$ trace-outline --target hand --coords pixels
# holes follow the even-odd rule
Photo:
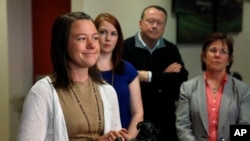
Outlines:
[[[138,73],[140,82],[148,82],[149,76],[147,75],[149,75],[148,71],[142,70],[138,71]]]
[[[181,64],[175,62],[171,64],[163,71],[165,72],[172,73],[176,73],[180,72],[182,67]]]
[[[119,131],[119,133],[122,137],[126,139],[126,141],[133,139],[128,133],[126,128],[125,130],[123,127],[123,129]]]
[[[109,141],[117,141],[118,137],[119,139],[120,137],[121,141],[126,141],[126,140],[120,133],[121,131],[126,132],[128,131],[126,129],[122,129],[118,131],[110,131],[109,134],[109,138],[110,136]]]
[[[103,135],[98,137],[96,141],[109,141],[110,139],[110,133],[107,133]]]

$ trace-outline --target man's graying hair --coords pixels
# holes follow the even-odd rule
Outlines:
[[[145,8],[144,9],[141,15],[141,19],[145,18],[144,17],[145,11],[150,8],[154,8],[161,11],[165,14],[165,15],[167,19],[167,12],[163,7],[156,5],[151,5]],[[166,19],[165,18],[165,20],[166,20]]]

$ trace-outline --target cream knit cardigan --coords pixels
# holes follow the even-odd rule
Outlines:
[[[68,141],[68,138],[66,126],[63,114],[56,91],[51,82],[50,78],[47,76],[42,79],[36,82],[36,84],[32,87],[27,96],[24,103],[18,134],[17,141]],[[121,125],[120,118],[118,101],[116,92],[112,86],[108,84],[104,84],[99,86],[99,91],[103,102],[104,112],[104,134],[111,130],[117,130],[121,129]]]

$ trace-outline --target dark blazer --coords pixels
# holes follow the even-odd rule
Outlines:
[[[180,141],[207,141],[208,137],[208,115],[206,99],[206,89],[204,79],[202,75],[183,83],[180,90],[180,95],[176,113],[176,125],[178,137]],[[225,84],[223,92],[220,106],[218,126],[218,139],[222,138],[226,141],[230,141],[230,125],[241,124],[250,124],[250,86],[247,84],[227,74],[228,79]]]

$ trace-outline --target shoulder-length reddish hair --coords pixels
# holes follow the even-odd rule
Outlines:
[[[117,43],[113,51],[112,56],[113,69],[115,73],[120,74],[122,74],[124,71],[124,62],[122,60],[122,54],[124,46],[123,43],[123,39],[124,41],[122,30],[119,22],[116,17],[115,18],[112,14],[106,13],[102,13],[98,15],[94,21],[94,23],[98,31],[100,24],[104,21],[106,21],[112,24],[116,29],[118,34],[118,38]]]

